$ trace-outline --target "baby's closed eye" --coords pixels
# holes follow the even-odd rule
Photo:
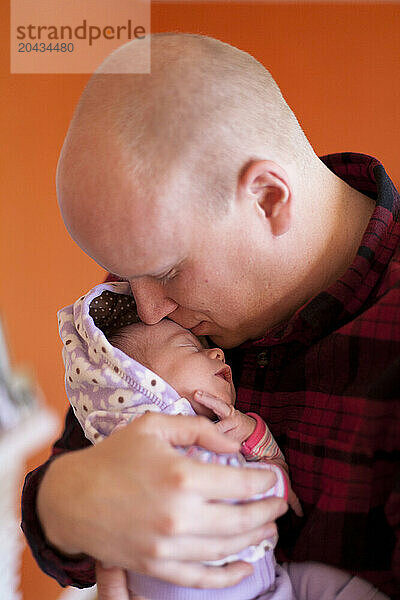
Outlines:
[[[201,351],[200,350],[197,345],[196,345],[193,343],[189,343],[187,344],[180,344],[179,347],[192,349],[193,350],[197,352]]]

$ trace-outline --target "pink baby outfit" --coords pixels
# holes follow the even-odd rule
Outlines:
[[[60,336],[63,342],[63,358],[66,370],[65,382],[68,398],[87,438],[95,445],[113,432],[116,427],[127,423],[149,411],[176,414],[195,415],[194,411],[189,402],[183,398],[166,382],[153,372],[110,344],[105,336],[115,329],[138,321],[134,300],[130,292],[129,284],[122,282],[98,285],[73,304],[59,311],[58,316]],[[265,540],[257,546],[253,546],[219,561],[211,561],[206,564],[222,564],[236,560],[243,560],[253,564],[254,573],[235,586],[216,590],[203,590],[176,586],[154,578],[130,572],[127,577],[129,586],[136,594],[145,596],[149,600],[190,600],[210,598],[221,600],[249,600],[276,587],[276,565],[273,553],[274,541]],[[280,467],[273,464],[257,463],[247,463],[242,454],[218,454],[193,445],[189,448],[177,448],[177,452],[182,452],[198,460],[245,468],[265,468],[275,471],[277,480],[274,487],[253,499],[270,496],[287,497],[287,485],[285,475]],[[251,454],[251,447],[246,450]]]

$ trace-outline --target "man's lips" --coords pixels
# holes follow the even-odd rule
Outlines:
[[[232,377],[231,368],[227,365],[225,365],[221,370],[214,374],[222,378],[229,383],[232,383]]]
[[[193,327],[189,328],[192,333],[197,336],[198,335],[203,335],[207,333],[206,329],[208,328],[208,322],[206,321],[202,321]]]

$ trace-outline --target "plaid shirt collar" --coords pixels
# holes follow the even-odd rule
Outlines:
[[[265,336],[258,340],[246,342],[240,347],[269,346],[295,341],[308,345],[346,322],[373,298],[374,288],[392,256],[398,243],[400,234],[399,228],[400,196],[381,163],[376,159],[367,155],[352,153],[338,153],[320,157],[330,170],[353,187],[376,201],[376,206],[366,230],[354,261],[342,277],[326,290],[317,295],[304,305],[287,321],[278,324],[266,332]]]

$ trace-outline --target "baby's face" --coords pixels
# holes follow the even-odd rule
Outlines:
[[[154,325],[147,325],[140,323],[131,326],[135,328],[135,335],[145,336],[145,341],[149,349],[148,353],[151,369],[168,383],[182,396],[188,399],[196,413],[212,418],[216,417],[211,410],[197,403],[194,399],[194,391],[200,390],[215,396],[230,405],[234,405],[236,394],[232,381],[231,368],[225,364],[223,351],[217,348],[205,348],[196,336],[173,321],[163,320]],[[127,355],[134,356],[134,348],[122,349]]]

